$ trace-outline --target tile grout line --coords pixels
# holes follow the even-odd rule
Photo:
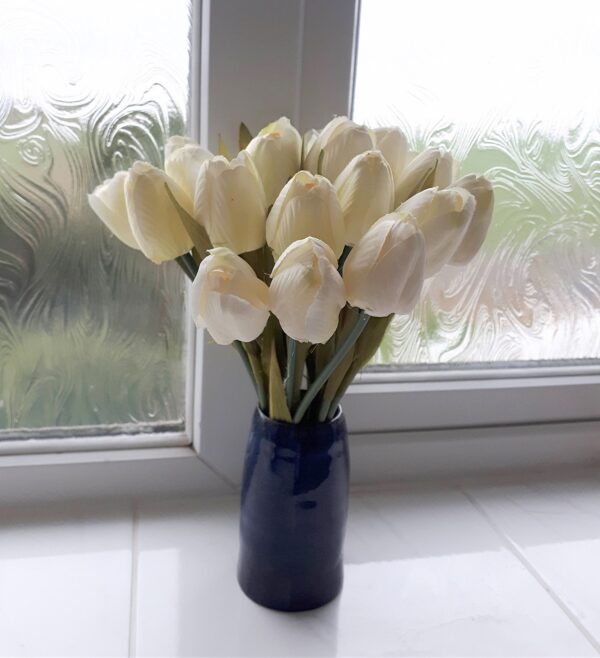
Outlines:
[[[129,620],[128,655],[130,658],[136,656],[136,643],[137,613],[138,567],[138,530],[139,520],[137,506],[134,506],[132,514],[132,532],[131,555],[130,601]]]
[[[554,602],[562,611],[576,628],[582,634],[599,656],[600,654],[600,643],[594,636],[576,616],[570,608],[554,590],[537,569],[531,564],[517,544],[506,534],[502,530],[483,506],[473,495],[461,487],[458,487],[460,491],[499,537],[506,548],[522,565],[536,581],[547,593]]]

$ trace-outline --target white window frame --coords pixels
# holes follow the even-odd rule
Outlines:
[[[364,483],[425,476],[452,477],[474,472],[589,462],[600,457],[600,365],[567,365],[547,367],[364,372],[350,389],[343,402],[349,425],[354,482]],[[233,148],[241,119],[254,131],[276,116],[287,115],[302,130],[322,125],[334,114],[351,114],[360,0],[195,0],[193,11],[190,126],[192,135],[214,150],[219,132]],[[62,438],[41,438],[34,432],[0,444],[0,504],[47,498],[160,495],[234,490],[240,479],[245,440],[256,397],[235,351],[215,345],[188,320],[188,354],[185,429],[180,432],[79,437],[66,430]]]

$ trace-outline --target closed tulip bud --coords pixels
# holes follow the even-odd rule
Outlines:
[[[198,327],[206,328],[216,343],[225,345],[237,340],[247,342],[254,340],[261,334],[266,325],[269,315],[269,290],[265,283],[258,278],[248,263],[228,249],[223,247],[210,250],[208,255],[201,263],[197,274],[192,284],[190,303],[193,319]]]
[[[197,145],[195,141],[191,138],[186,136],[176,135],[170,137],[167,141],[164,148],[165,156],[165,160],[169,158],[175,151],[181,148],[186,145]]]
[[[353,246],[363,236],[373,223],[392,210],[394,206],[394,185],[392,172],[390,166],[380,151],[367,151],[353,158],[336,180],[334,185],[343,213],[346,234],[345,243]]]
[[[300,169],[302,142],[300,135],[287,118],[283,117],[263,128],[248,144],[247,149],[255,164],[261,178],[265,192],[267,205],[271,205],[289,178]]]
[[[322,241],[312,236],[292,243],[281,255],[274,266],[270,291],[271,307],[273,312],[279,320],[282,328],[287,335],[300,342],[325,343],[334,333],[338,325],[339,313],[346,303],[343,281],[337,270],[337,260],[331,248]]]
[[[256,250],[265,244],[265,232],[266,202],[263,187],[252,159],[245,151],[241,151],[236,158],[229,161],[224,156],[216,156],[203,163],[198,176],[194,201],[194,217],[204,225],[213,245],[227,247],[238,254]]]
[[[406,167],[396,188],[395,204],[398,205],[419,192],[432,187],[444,188],[451,184],[454,178],[456,167],[451,154],[442,147],[428,149],[414,157]]]
[[[475,197],[463,188],[450,188],[442,190],[432,188],[423,191],[409,199],[399,207],[398,211],[409,213],[414,217],[417,225],[422,232],[425,240],[425,277],[428,278],[436,274],[452,257],[463,240],[473,216],[475,208]]]
[[[103,182],[88,196],[89,205],[96,214],[115,236],[129,247],[139,250],[139,246],[134,236],[130,226],[125,197],[125,186],[128,176],[127,172],[119,171],[112,178]]]
[[[371,227],[350,253],[344,265],[343,275],[348,301],[352,306],[363,309],[371,316],[383,317],[393,314],[405,314],[410,312],[418,300],[422,287],[425,256],[424,237],[410,216],[396,211],[383,217]]]
[[[383,155],[390,165],[394,180],[396,186],[401,180],[403,171],[407,163],[407,157],[409,152],[407,139],[403,132],[398,128],[393,127],[391,128],[378,128],[373,130],[373,136],[376,149],[382,152]]]
[[[370,132],[366,127],[358,125],[346,117],[336,117],[325,126],[316,139],[312,140],[309,149],[305,153],[304,168],[314,173],[319,173],[333,182],[353,157],[365,151],[373,149],[373,139]],[[321,151],[323,151],[320,173],[318,170]]]
[[[125,195],[130,224],[135,239],[145,256],[157,264],[166,261],[171,260],[189,251],[193,244],[167,191],[167,186],[179,204],[187,211],[191,211],[189,199],[177,184],[162,171],[145,162],[135,162],[129,173],[125,188]]]
[[[166,157],[165,164],[165,171],[180,187],[186,194],[190,200],[190,205],[193,204],[196,183],[201,165],[207,160],[214,156],[211,152],[196,144],[188,143],[174,150]]]
[[[332,185],[325,177],[302,171],[296,174],[284,187],[275,201],[267,219],[266,228],[266,239],[277,259],[292,242],[311,236],[318,238],[330,246],[336,257],[340,256],[345,245],[344,225],[341,208]]]
[[[464,177],[455,182],[451,188],[461,188],[469,192],[474,196],[476,205],[473,217],[461,242],[451,259],[450,263],[456,265],[462,265],[470,261],[478,251],[484,242],[492,218],[494,206],[494,193],[491,183],[483,176],[477,176],[472,174]]]

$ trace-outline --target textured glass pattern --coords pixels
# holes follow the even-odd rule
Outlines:
[[[184,131],[188,91],[190,7],[186,0],[104,0],[100,3],[77,0],[10,0],[2,3],[0,98],[0,429],[134,424],[132,430],[152,424],[179,425],[184,413],[184,336],[182,279],[175,266],[156,267],[112,236],[88,208],[86,195],[101,181],[140,158],[160,165],[166,136]]]
[[[496,189],[495,220],[480,255],[465,269],[446,267],[429,286],[423,300],[410,317],[396,318],[375,359],[374,364],[493,363],[600,358],[600,87],[598,83],[600,2],[580,0],[538,3],[509,1],[487,9],[475,0],[400,2],[393,0],[362,0],[354,118],[370,125],[399,125],[408,135],[413,150],[444,143],[461,162],[461,173],[486,173]]]

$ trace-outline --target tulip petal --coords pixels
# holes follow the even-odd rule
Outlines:
[[[177,211],[170,199],[165,187],[166,184],[182,206],[187,198],[177,184],[161,171],[146,163],[138,162],[133,165],[128,178],[125,192],[127,209],[133,234],[144,254],[152,261],[158,264],[175,258],[189,251],[193,245],[192,241],[184,227]]]
[[[343,212],[346,235],[345,244],[354,245],[363,236],[373,223],[392,210],[394,202],[394,183],[391,167],[379,151],[368,151],[354,157],[338,177],[335,182],[335,190]]]
[[[196,145],[196,142],[191,138],[186,136],[177,135],[169,137],[165,145],[164,151],[165,155],[165,160],[169,158],[175,151],[187,145]]]
[[[455,265],[463,265],[469,262],[479,250],[484,242],[492,219],[494,206],[494,192],[490,182],[483,176],[468,175],[455,182],[453,187],[465,189],[474,196],[476,205],[473,217],[462,241],[449,262]]]
[[[300,168],[302,141],[298,132],[285,116],[263,128],[259,133],[248,145],[247,150],[255,164],[264,187],[267,205],[271,205],[285,184]]]
[[[279,320],[283,330],[290,337],[300,342],[325,343],[337,329],[339,313],[346,302],[343,281],[337,270],[337,260],[329,246],[322,241],[315,238],[310,237],[295,242],[288,247],[278,260],[273,269],[270,291],[271,309]]]
[[[249,342],[257,338],[265,328],[269,315],[269,288],[257,278],[253,270],[245,261],[228,249],[224,248],[215,248],[210,251],[209,256],[203,260],[192,286],[190,302],[193,319],[198,327],[205,327],[218,344],[229,344],[236,340]]]
[[[322,145],[324,153],[321,174],[333,182],[354,156],[373,149],[373,141],[371,135],[367,129],[354,124],[350,127],[344,130],[338,130],[327,143]]]
[[[382,218],[363,237],[350,253],[344,267],[344,281],[349,303],[353,306],[364,309],[372,317],[384,317],[393,313],[402,314],[410,312],[419,297],[423,281],[425,257],[424,238],[411,217],[403,213],[394,212]]]
[[[187,195],[189,199],[189,205],[191,208],[195,192],[196,183],[201,166],[205,161],[213,157],[212,153],[198,145],[194,144],[187,144],[174,150],[165,160],[165,171],[169,177],[173,179]]]
[[[257,309],[247,301],[234,295],[224,295],[211,291],[207,296],[206,305],[204,312],[204,323],[209,333],[216,343],[226,346],[236,340],[247,342],[255,340],[265,328],[269,315],[269,309]]]
[[[235,159],[228,161],[222,156],[215,156],[202,165],[197,179],[194,203],[194,217],[204,225],[213,245],[228,247],[238,254],[255,250],[263,246],[265,241],[266,202],[263,187],[252,159],[246,152],[242,151]]]
[[[337,258],[341,255],[345,241],[345,233],[342,212],[333,187],[326,178],[302,170],[292,178],[281,191],[269,213],[266,224],[266,239],[277,259],[292,242],[311,236],[326,242],[332,249]]]
[[[119,171],[110,179],[105,181],[94,190],[88,197],[89,205],[95,213],[116,237],[129,247],[139,250],[139,246],[134,236],[130,225],[125,198],[125,188],[128,176],[127,172]]]
[[[440,188],[444,188],[451,184],[456,172],[456,164],[451,155],[444,147],[437,147],[428,149],[415,156],[405,168],[400,181],[396,186],[395,202],[397,206],[419,192],[428,188],[436,186]]]
[[[403,171],[407,163],[408,155],[408,140],[402,131],[398,128],[376,128],[373,133],[375,148],[381,151],[391,168],[395,185],[397,185],[401,179]]]

